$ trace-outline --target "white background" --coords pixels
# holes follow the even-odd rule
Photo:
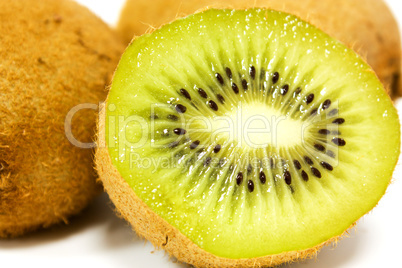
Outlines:
[[[61,226],[48,230],[41,231],[24,238],[13,240],[0,240],[0,267],[96,267],[136,267],[141,268],[146,267],[175,268],[188,266],[172,262],[164,252],[155,252],[151,245],[134,234],[126,223],[115,216],[111,208],[110,202],[104,193],[79,217],[73,218],[68,226]],[[285,266],[289,268],[341,268],[402,267],[400,260],[401,253],[402,229],[401,211],[402,199],[402,167],[399,163],[394,175],[394,183],[389,187],[388,192],[375,209],[358,223],[356,230],[350,231],[350,237],[341,241],[336,248],[330,247],[326,248],[319,254],[317,259]],[[115,25],[124,0],[78,0],[83,4],[87,6],[111,25]],[[402,3],[398,0],[388,0],[389,5],[396,15],[400,25],[402,25]],[[396,104],[402,115],[402,101],[398,101]]]

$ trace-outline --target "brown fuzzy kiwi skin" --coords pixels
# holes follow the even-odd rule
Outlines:
[[[85,8],[70,0],[22,0],[16,1],[0,0],[0,192],[0,237],[15,237],[42,227],[46,227],[59,222],[66,222],[69,216],[79,213],[96,195],[102,189],[96,182],[96,173],[93,167],[93,150],[79,148],[71,144],[66,136],[64,126],[66,116],[70,109],[79,104],[87,103],[96,104],[105,99],[107,92],[105,87],[109,82],[124,48],[123,42],[107,25]],[[96,112],[90,109],[76,114],[72,122],[72,132],[76,139],[83,142],[92,142],[96,127]]]
[[[127,0],[118,25],[118,31],[128,43],[134,35],[141,35],[153,28],[158,28],[162,25],[168,23],[177,18],[186,16],[207,7],[243,9],[253,7],[263,7],[291,13],[314,25],[358,52],[373,68],[393,99],[402,95],[401,70],[401,47],[400,34],[396,20],[386,4],[383,0],[320,0],[236,0],[187,0],[183,1],[171,0],[154,0],[151,6],[148,0]]]
[[[105,131],[106,113],[105,105],[102,105],[99,117],[98,128],[97,147],[95,155],[96,168],[105,189],[116,208],[119,215],[131,224],[136,233],[141,237],[151,242],[156,249],[163,249],[180,262],[186,263],[197,267],[220,268],[250,267],[273,267],[285,263],[289,263],[316,257],[322,247],[333,244],[335,245],[339,240],[348,235],[348,230],[338,236],[332,238],[312,248],[302,250],[298,251],[286,252],[280,254],[248,259],[233,259],[218,257],[200,248],[178,230],[154,212],[138,197],[113,164],[106,143]],[[355,226],[354,222],[349,229]]]

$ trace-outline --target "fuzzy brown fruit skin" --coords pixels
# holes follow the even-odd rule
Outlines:
[[[148,0],[127,0],[125,7],[122,12],[118,26],[118,30],[123,38],[129,43],[134,35],[142,35],[151,28],[158,28],[162,25],[168,23],[177,18],[186,16],[206,7],[229,8],[240,9],[254,7],[264,7],[291,13],[316,26],[355,50],[371,65],[392,98],[402,95],[402,85],[400,80],[401,68],[401,48],[400,35],[397,23],[388,7],[383,0],[324,0],[320,1],[314,0],[188,0],[181,1],[173,0],[153,0],[151,6]]]
[[[104,99],[107,93],[105,87],[109,82],[124,48],[123,43],[109,27],[87,9],[70,0],[22,0],[16,1],[0,0],[0,190],[0,237],[14,237],[42,227],[46,227],[62,221],[66,222],[68,217],[81,212],[99,191],[100,186],[96,182],[93,166],[93,150],[78,148],[71,144],[66,137],[64,126],[67,113],[76,105],[84,103],[97,104]],[[76,139],[83,142],[91,142],[95,133],[96,111],[88,109],[76,114],[72,121],[72,132]]]
[[[113,164],[106,143],[105,130],[106,112],[103,106],[99,115],[97,147],[95,158],[96,168],[104,187],[115,206],[118,212],[124,219],[130,223],[138,235],[150,241],[156,248],[166,250],[170,255],[175,257],[178,261],[192,265],[195,267],[222,268],[250,267],[273,267],[285,263],[289,263],[300,260],[309,259],[315,257],[322,247],[332,244],[336,244],[338,240],[347,235],[348,231],[338,237],[334,237],[319,245],[305,250],[286,252],[280,254],[248,259],[229,259],[216,256],[200,248],[178,230],[154,212],[138,197]],[[349,228],[353,228],[354,224]]]

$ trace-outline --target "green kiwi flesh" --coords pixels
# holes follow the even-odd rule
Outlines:
[[[252,258],[311,248],[341,234],[377,204],[387,188],[399,155],[400,141],[398,115],[382,85],[372,70],[357,54],[323,32],[294,16],[272,10],[254,9],[241,11],[211,9],[174,22],[136,39],[126,50],[115,74],[106,106],[106,133],[106,142],[113,164],[138,197],[154,212],[177,229],[200,248],[216,256],[232,259]],[[250,133],[240,133],[248,127]]]

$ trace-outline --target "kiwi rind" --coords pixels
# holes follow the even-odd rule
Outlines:
[[[127,0],[119,21],[117,31],[129,43],[134,35],[141,35],[172,21],[177,18],[185,16],[207,7],[224,8],[222,7],[241,9],[255,7],[265,7],[293,14],[321,29],[353,49],[369,63],[379,77],[388,93],[394,98],[402,95],[401,73],[401,45],[398,25],[391,11],[383,0],[365,0],[357,1],[351,0],[327,1],[306,0],[301,4],[299,0],[192,0],[185,1],[167,0],[155,0],[151,6],[147,0]]]
[[[96,182],[96,173],[93,168],[93,150],[79,148],[71,144],[66,136],[64,126],[66,116],[70,109],[79,104],[97,104],[105,98],[107,92],[105,88],[110,82],[112,74],[124,48],[123,42],[109,27],[87,9],[70,0],[42,0],[10,1],[0,0],[0,16],[2,20],[0,27],[0,57],[1,61],[0,72],[0,237],[15,237],[40,228],[48,227],[56,223],[67,222],[69,217],[80,212],[102,189]],[[87,109],[76,114],[72,121],[72,132],[76,139],[82,142],[91,142],[95,133],[96,111]]]

